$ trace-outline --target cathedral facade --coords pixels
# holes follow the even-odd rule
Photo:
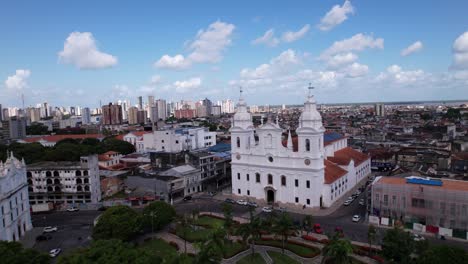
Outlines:
[[[241,94],[236,113],[233,118],[231,129],[232,173],[232,194],[246,199],[253,198],[273,204],[287,204],[304,205],[308,207],[329,207],[364,178],[370,174],[370,157],[347,146],[347,138],[334,132],[328,132],[324,129],[321,116],[317,109],[313,95],[309,95],[304,105],[304,109],[299,120],[299,125],[296,131],[297,137],[292,137],[290,131],[285,140],[283,132],[277,121],[270,120],[258,127],[253,127],[252,116],[248,111],[246,104]]]

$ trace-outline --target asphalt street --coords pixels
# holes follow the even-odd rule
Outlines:
[[[89,244],[91,240],[92,229],[94,220],[103,212],[100,211],[80,211],[76,212],[53,212],[45,214],[40,214],[32,215],[33,226],[40,231],[30,235],[35,236],[29,239],[34,239],[44,226],[58,226],[58,232],[51,233],[52,239],[47,241],[36,242],[34,248],[46,252],[54,248],[60,247],[64,253],[76,248],[85,246]],[[337,226],[343,229],[345,236],[351,240],[367,243],[367,235],[368,225],[365,221],[365,207],[358,204],[360,198],[363,198],[365,194],[361,194],[350,206],[342,206],[332,214],[328,216],[312,216],[313,223],[319,223],[326,234],[332,234]],[[223,202],[203,195],[190,201],[181,201],[174,204],[177,214],[190,214],[195,210],[222,213]],[[452,240],[447,240],[443,241],[430,237],[425,237],[431,242],[437,244],[455,245],[464,248],[468,251],[468,243]],[[248,217],[249,207],[233,204],[233,215],[239,217]],[[301,223],[306,215],[297,213],[289,213],[296,223]],[[378,228],[377,241],[379,244],[385,232],[385,228]],[[356,223],[352,222],[352,217],[355,213],[362,216],[360,222]],[[261,208],[257,208],[256,213],[265,218],[268,214],[261,212]]]

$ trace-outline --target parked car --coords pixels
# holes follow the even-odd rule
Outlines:
[[[192,196],[185,196],[183,199],[183,201],[188,201],[192,200]]]
[[[208,192],[208,194],[209,196],[213,197],[218,193],[216,192]]]
[[[274,210],[270,207],[263,207],[262,210],[262,212],[269,213],[270,213]]]
[[[286,208],[284,207],[278,207],[273,209],[275,210],[273,211],[276,211],[280,213],[286,212]]]
[[[241,205],[245,205],[246,206],[248,204],[247,201],[243,200],[239,200],[238,199],[237,204]]]
[[[320,224],[316,223],[317,224],[314,224],[313,228],[314,232],[318,234],[322,234],[323,233],[323,229],[322,231]]]
[[[255,207],[254,208],[258,207],[257,203],[255,202],[248,202],[247,205],[251,207]]]
[[[352,221],[355,222],[359,222],[361,218],[359,215],[355,215],[352,217]]]
[[[44,241],[52,239],[52,236],[50,235],[40,235],[36,237],[36,241]]]
[[[72,208],[67,208],[67,211],[70,212],[75,212],[80,210],[76,207],[70,207]]]
[[[424,237],[418,234],[412,234],[411,237],[412,235],[413,240],[418,242],[419,241],[424,241],[425,239]]]
[[[56,248],[49,251],[50,258],[51,257],[53,258],[57,256],[61,253],[61,249],[60,248]]]
[[[363,198],[361,200],[360,198],[359,205],[363,205],[361,206],[365,205],[365,202]]]
[[[226,198],[224,201],[224,202],[234,204],[236,203],[235,200],[234,200],[230,198]]]
[[[342,204],[345,206],[347,206],[351,204],[353,200],[347,200]]]
[[[53,226],[46,226],[48,227],[44,227],[43,232],[44,233],[46,233],[57,232],[58,228],[56,226],[52,227]]]

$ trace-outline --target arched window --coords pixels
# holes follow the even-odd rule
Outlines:
[[[27,178],[31,178],[32,177],[32,173],[28,171],[27,174]]]
[[[58,179],[54,179],[54,184],[60,184],[60,180]]]
[[[268,174],[268,184],[273,184],[273,176],[270,174]]]
[[[56,178],[57,177],[59,176],[59,172],[58,171],[54,171],[53,174]]]
[[[77,180],[76,178],[76,183],[79,184],[83,183],[82,182],[82,181],[79,177]]]
[[[61,188],[58,186],[56,186],[55,189],[56,192],[61,192]]]
[[[46,177],[48,177],[52,176],[52,173],[50,171],[46,171]]]
[[[282,186],[286,186],[286,178],[283,174],[283,176],[281,176],[281,184]]]
[[[52,180],[51,179],[47,179],[46,183],[48,184],[52,184]]]
[[[306,151],[310,151],[310,141],[311,140],[307,139],[305,141],[305,147]]]
[[[75,174],[77,176],[81,176],[81,171],[79,170],[77,170]]]
[[[256,174],[256,182],[259,183],[261,182],[261,178],[260,173],[256,173],[255,176]]]
[[[51,192],[53,191],[53,187],[49,186],[48,188],[47,186],[47,191],[50,192]]]
[[[237,147],[238,148],[240,148],[240,137],[237,137],[236,141]]]
[[[84,181],[84,183],[89,183],[89,179],[87,178],[85,178]]]
[[[88,176],[88,172],[89,171],[85,170],[83,175],[86,176]]]
[[[77,186],[77,191],[81,192],[82,190],[82,186]]]
[[[90,187],[89,186],[85,186],[85,191],[89,191]]]

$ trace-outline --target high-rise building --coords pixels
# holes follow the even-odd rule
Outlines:
[[[156,106],[158,109],[158,119],[166,120],[167,116],[167,108],[166,101],[162,99],[158,99],[156,102]]]
[[[379,103],[374,105],[374,114],[377,116],[383,116],[381,117],[385,116],[385,105],[381,103]]]
[[[138,99],[138,106],[139,110],[142,110],[143,108],[143,100],[142,96],[139,96]]]
[[[8,108],[4,108],[3,110],[2,108],[2,121],[6,120],[10,117]]]
[[[118,125],[122,124],[122,107],[119,105],[114,105],[110,102],[109,105],[104,105],[102,108],[103,116],[102,120],[102,124],[107,125]]]
[[[18,117],[14,116],[15,117],[10,117],[9,120],[3,120],[2,122],[3,134],[3,138],[6,139],[21,139],[26,137],[26,118],[22,117]]]
[[[42,103],[41,108],[41,118],[46,118],[50,116],[51,115],[50,112],[50,108],[47,102],[43,102],[45,103]]]
[[[222,113],[234,113],[234,104],[232,100],[228,99],[227,100],[223,100],[221,103],[221,108]]]
[[[82,124],[85,125],[90,124],[91,122],[91,113],[89,108],[87,107],[86,107],[82,109]]]
[[[211,101],[207,98],[206,97],[203,101],[202,99],[202,105],[205,107],[206,111],[206,116],[211,116],[212,114],[212,107],[213,105]]]
[[[221,114],[221,106],[219,105],[215,105],[213,107],[212,105],[212,109],[211,112],[213,116],[220,116]]]
[[[3,119],[3,111],[2,104],[0,104],[0,123]]]
[[[130,107],[128,110],[128,123],[131,124],[129,125],[138,124],[138,108],[136,107]]]
[[[31,123],[40,121],[40,108],[36,108],[32,107],[27,109],[27,116],[29,116],[29,119]]]
[[[150,119],[150,121],[153,122],[153,123],[158,121],[158,107],[156,106],[152,106],[150,109],[150,115],[149,113]]]
[[[147,112],[144,110],[139,110],[137,113],[137,122],[138,124],[142,124],[146,123]]]

